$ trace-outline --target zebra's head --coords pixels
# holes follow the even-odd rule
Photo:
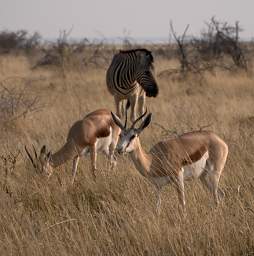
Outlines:
[[[151,97],[155,97],[157,96],[159,91],[157,83],[154,77],[153,70],[154,70],[153,63],[154,60],[151,52],[145,49],[139,49],[136,54],[139,56],[139,65],[137,69],[137,73],[136,78],[137,81],[145,91],[146,92],[146,96]]]
[[[154,59],[152,54],[149,50],[142,48],[139,49],[120,51],[120,55],[116,56],[121,60],[118,62],[121,62],[123,57],[125,65],[121,65],[124,66],[124,71],[129,75],[126,75],[131,83],[135,82],[135,81],[139,83],[139,84],[144,90],[146,94],[146,96],[151,97],[155,97],[158,95],[159,89],[153,73],[153,65]],[[116,69],[120,70],[119,68]]]
[[[154,59],[152,54],[151,51],[150,51],[146,49],[137,49],[136,52],[137,57],[138,55],[139,61],[139,69],[145,71],[150,71],[154,69],[153,65]]]

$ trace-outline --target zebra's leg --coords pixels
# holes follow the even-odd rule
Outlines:
[[[121,110],[121,102],[120,98],[119,98],[116,96],[114,96],[115,103],[116,109],[116,114],[121,120],[122,115]]]
[[[144,91],[143,89],[140,93],[140,94],[138,98],[138,109],[139,115],[142,115],[145,111],[146,96],[144,92]]]
[[[121,115],[124,116],[125,112],[125,107],[124,100],[123,100],[121,101],[120,101],[119,105],[120,103]]]
[[[131,108],[131,120],[133,123],[136,119],[136,107],[138,100],[138,94],[137,93],[133,94],[133,95],[129,97]]]

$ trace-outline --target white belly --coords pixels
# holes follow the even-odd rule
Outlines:
[[[200,160],[196,162],[191,164],[192,165],[187,165],[183,167],[184,171],[184,179],[192,178],[198,178],[204,170],[205,169],[206,161],[208,158],[209,156],[207,151]]]
[[[196,162],[191,164],[192,165],[187,165],[183,167],[184,173],[184,180],[191,178],[198,178],[204,170],[205,169],[206,161],[208,158],[209,156],[207,151],[200,160]],[[163,177],[159,177],[155,178],[155,177],[150,178],[150,181],[154,184],[159,187],[161,187],[171,182],[170,176],[165,176]]]
[[[110,132],[109,136],[100,138],[97,138],[95,145],[96,149],[96,152],[103,152],[107,154],[109,154],[109,147],[112,141],[112,129],[110,126]]]

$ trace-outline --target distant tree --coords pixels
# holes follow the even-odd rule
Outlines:
[[[0,31],[0,52],[3,53],[9,53],[10,51],[17,50],[24,50],[28,51],[35,48],[40,44],[41,37],[37,32],[33,33],[35,34],[29,35],[27,31],[23,30],[20,30],[12,32],[5,30],[4,31]]]

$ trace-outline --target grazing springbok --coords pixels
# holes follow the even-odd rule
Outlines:
[[[91,156],[92,170],[93,177],[95,178],[97,152],[101,151],[107,155],[109,159],[111,167],[114,167],[116,163],[114,152],[117,142],[119,136],[120,130],[113,120],[110,111],[105,109],[99,109],[90,113],[81,120],[76,121],[69,130],[66,143],[55,153],[48,152],[45,145],[41,148],[40,155],[38,156],[34,147],[35,161],[25,146],[25,149],[27,154],[34,167],[38,169],[49,177],[53,174],[53,169],[63,164],[67,161],[73,159],[73,164],[72,171],[73,175],[72,180],[72,185],[74,182],[79,160],[81,156],[89,152]]]
[[[228,147],[226,143],[214,133],[209,131],[195,131],[183,134],[175,138],[160,141],[151,148],[148,154],[142,148],[139,138],[140,133],[151,123],[151,113],[146,115],[147,111],[133,122],[130,128],[126,128],[126,122],[123,124],[116,114],[112,113],[113,120],[119,127],[121,131],[116,149],[120,153],[130,153],[132,159],[137,170],[153,184],[157,189],[157,212],[159,213],[161,203],[160,192],[162,187],[169,183],[173,183],[177,191],[179,200],[185,212],[185,205],[184,180],[191,177],[199,177],[203,185],[211,191],[217,205],[220,199],[224,194],[218,187],[219,180],[227,158],[228,152]],[[146,117],[137,129],[135,127],[136,123]]]

